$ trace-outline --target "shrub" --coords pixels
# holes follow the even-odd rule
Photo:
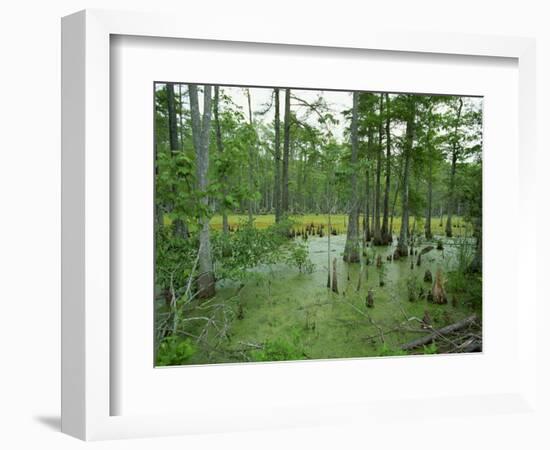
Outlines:
[[[388,347],[386,343],[383,343],[381,347],[378,348],[376,355],[377,356],[385,357],[386,356],[402,356],[407,355],[407,352],[403,350],[399,349],[393,349],[389,347]]]
[[[423,346],[423,353],[427,355],[430,354],[437,354],[438,352],[438,348],[436,343],[434,342],[431,343],[431,344]]]
[[[269,340],[264,343],[263,349],[252,352],[252,357],[254,361],[286,361],[303,359],[303,351],[297,345],[281,339]]]
[[[297,267],[300,273],[304,272],[309,273],[313,272],[314,265],[309,258],[308,248],[306,244],[302,243],[296,243],[291,246],[289,253],[287,257],[287,263],[296,267]]]
[[[157,366],[166,366],[182,364],[189,360],[196,350],[193,344],[188,339],[177,336],[168,336],[161,341],[157,349],[156,362]]]

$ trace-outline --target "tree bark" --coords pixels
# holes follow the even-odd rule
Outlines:
[[[253,173],[253,145],[249,143],[248,154],[248,185],[249,189],[248,210],[248,220],[251,225],[253,221],[253,214],[254,200],[252,196],[255,192],[254,180]],[[251,99],[250,90],[248,87],[246,90],[248,106],[249,118],[249,124],[252,130],[253,128],[252,110],[251,103]]]
[[[462,98],[459,98],[459,103],[454,132],[454,137],[452,147],[451,173],[450,180],[449,195],[447,211],[446,234],[447,237],[452,237],[452,217],[455,206],[455,186],[456,164],[457,163],[459,147],[458,142],[458,129],[460,122],[463,104]]]
[[[388,226],[389,206],[390,186],[391,164],[391,145],[390,124],[391,120],[390,115],[390,105],[389,94],[385,93],[386,103],[386,115],[385,126],[386,148],[386,162],[385,185],[385,190],[383,210],[383,217],[381,234],[384,243],[387,244],[392,241]]]
[[[167,83],[167,90],[168,117],[169,125],[169,137],[171,156],[174,157],[181,150],[180,141],[178,137],[178,122],[176,110],[176,104],[174,86],[172,83]],[[174,235],[184,238],[188,238],[188,231],[184,220],[178,217],[173,222]],[[174,188],[172,188],[173,192]]]
[[[197,283],[198,287],[197,298],[202,299],[209,298],[215,295],[215,282],[211,250],[209,228],[209,218],[207,213],[208,207],[207,186],[208,182],[209,148],[211,113],[211,98],[212,90],[210,85],[204,85],[204,102],[202,120],[199,109],[199,105],[197,85],[189,84],[189,92],[193,142],[195,147],[196,157],[197,187],[202,196],[200,201],[203,209],[200,214],[199,223],[199,268],[200,272],[197,278]]]
[[[174,89],[174,85],[171,83],[166,84],[167,92],[168,115],[169,129],[169,133],[170,149],[172,154],[177,153],[180,149],[180,143],[178,137],[177,122],[176,105]]]
[[[425,237],[429,240],[433,238],[432,229],[431,231],[432,210],[433,188],[433,162],[430,157],[428,164],[429,165],[428,184],[428,198],[426,214],[425,233]]]
[[[432,213],[433,187],[433,161],[434,155],[431,147],[432,145],[431,139],[432,125],[432,106],[430,106],[428,113],[428,126],[426,138],[426,144],[428,156],[428,185],[426,218],[425,227],[425,235],[426,239],[430,240],[433,236],[431,227]]]
[[[350,178],[351,190],[351,200],[352,198],[351,208],[349,213],[347,235],[343,258],[345,262],[352,263],[359,262],[359,258],[358,221],[358,213],[359,205],[357,187],[357,171],[358,147],[358,92],[353,92],[353,103],[351,129],[351,145],[352,149],[351,156],[351,161],[352,169]]]
[[[283,159],[282,189],[282,197],[281,206],[282,214],[285,215],[288,213],[289,203],[289,165],[290,143],[290,127],[291,123],[290,110],[290,97],[291,91],[287,88],[285,91],[285,106],[284,129]]]
[[[216,143],[218,152],[221,156],[223,153],[223,144],[221,131],[221,127],[219,119],[219,86],[215,86],[214,102],[214,106],[213,110],[215,123],[216,133]],[[222,204],[222,227],[223,233],[227,235],[229,231],[228,217],[227,213],[227,209],[225,205],[225,200],[227,196],[227,188],[228,182],[227,175],[225,172],[221,174],[222,188],[221,187],[223,199]]]
[[[327,262],[328,266],[327,277],[327,288],[331,288],[331,264],[330,266],[331,260],[331,227],[332,229],[331,220],[331,209],[329,203],[328,215],[327,244]],[[330,203],[330,197],[329,195],[330,191],[330,187],[327,182],[327,198]]]
[[[415,96],[409,95],[407,100],[408,106],[408,115],[406,125],[406,132],[405,136],[403,173],[402,196],[402,220],[399,239],[397,246],[400,256],[408,256],[409,222],[409,181],[410,163],[412,155],[412,150],[414,135],[415,109]]]
[[[275,140],[274,144],[275,146],[274,153],[275,169],[274,190],[275,218],[276,222],[279,222],[281,218],[281,160],[280,137],[280,109],[279,88],[274,88],[275,104]]]
[[[374,219],[374,245],[381,245],[383,244],[380,225],[380,205],[381,183],[382,152],[383,120],[382,118],[383,114],[383,95],[380,93],[379,112],[379,119],[378,138],[377,153],[376,176],[375,195],[374,208],[375,206]]]

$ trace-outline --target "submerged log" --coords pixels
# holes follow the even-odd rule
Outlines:
[[[432,250],[433,250],[434,247],[430,245],[431,246],[428,246],[424,248],[420,251],[420,255],[423,255],[427,253]]]
[[[419,266],[421,265],[421,261],[422,255],[423,255],[431,251],[434,247],[430,245],[422,249],[418,254],[417,262],[417,266]]]
[[[478,317],[474,314],[460,321],[439,329],[428,335],[409,342],[401,346],[401,349],[406,351],[414,349],[421,346],[430,344],[439,337],[447,335],[461,330],[475,323]]]

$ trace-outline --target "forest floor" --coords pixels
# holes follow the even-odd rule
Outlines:
[[[327,237],[311,236],[305,243],[314,268],[311,273],[299,273],[296,268],[283,264],[254,268],[250,278],[243,284],[232,282],[218,282],[216,297],[207,302],[222,303],[236,313],[225,339],[205,337],[205,343],[185,364],[197,364],[252,361],[277,358],[277,351],[284,353],[281,359],[317,359],[397,355],[401,345],[426,334],[420,321],[428,314],[433,328],[438,328],[465,318],[475,312],[476,306],[458,293],[448,291],[449,303],[441,305],[428,302],[425,296],[418,295],[414,301],[409,300],[409,290],[426,293],[432,288],[432,283],[423,281],[427,268],[435,276],[437,270],[442,269],[445,279],[456,267],[460,245],[472,245],[472,238],[446,238],[437,234],[432,241],[423,241],[415,246],[419,250],[431,244],[435,248],[424,255],[420,266],[416,265],[417,255],[390,262],[385,258],[394,251],[395,245],[370,248],[371,261],[376,261],[376,255],[382,256],[383,268],[379,270],[373,262],[369,265],[345,263],[342,258],[346,237],[344,233],[331,237],[331,260],[336,257],[339,293],[335,294],[327,288]],[[326,216],[302,216],[302,223],[325,223]],[[271,216],[256,217],[255,226],[268,226]],[[367,293],[372,289],[374,299],[374,308],[366,308]],[[344,225],[344,216],[333,216],[332,223]],[[433,346],[419,352],[436,353],[438,348]],[[240,216],[230,216],[232,224],[239,223]],[[435,250],[437,240],[443,242],[443,250]],[[266,347],[271,348],[275,355],[265,354]],[[219,220],[215,217],[211,225],[217,228]],[[385,284],[380,286],[381,271]],[[479,298],[478,310],[482,304]],[[291,353],[291,358],[283,356]]]

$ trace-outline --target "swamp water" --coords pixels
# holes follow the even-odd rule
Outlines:
[[[347,264],[342,258],[346,238],[344,234],[331,237],[331,261],[336,257],[339,295],[327,290],[327,237],[310,237],[306,242],[310,260],[315,265],[312,273],[301,273],[294,267],[284,264],[256,268],[251,279],[247,279],[242,286],[233,282],[219,283],[215,302],[223,301],[240,314],[232,322],[228,339],[208,340],[208,346],[198,350],[186,364],[241,362],[250,360],[250,352],[267,342],[283,342],[299,349],[301,359],[319,359],[376,356],[385,355],[384,350],[396,351],[404,343],[424,335],[419,320],[428,310],[434,329],[456,321],[470,315],[472,311],[459,301],[456,306],[452,306],[450,295],[447,304],[441,305],[430,303],[425,298],[410,301],[408,284],[414,276],[417,291],[423,290],[427,294],[433,283],[423,281],[426,269],[430,270],[434,279],[437,269],[441,268],[444,274],[456,267],[459,238],[447,239],[438,235],[433,241],[422,241],[415,248],[418,252],[430,244],[435,248],[422,256],[421,266],[416,265],[418,256],[409,256],[396,261],[388,261],[387,256],[394,253],[396,240],[392,246],[374,247],[369,248],[370,265],[364,267],[364,257],[361,263]],[[376,266],[376,255],[382,255],[384,286],[380,286],[380,271]],[[366,308],[366,298],[370,288],[374,293],[374,308]],[[437,240],[443,241],[444,250],[436,250]],[[358,277],[361,277],[361,286],[357,291]]]

